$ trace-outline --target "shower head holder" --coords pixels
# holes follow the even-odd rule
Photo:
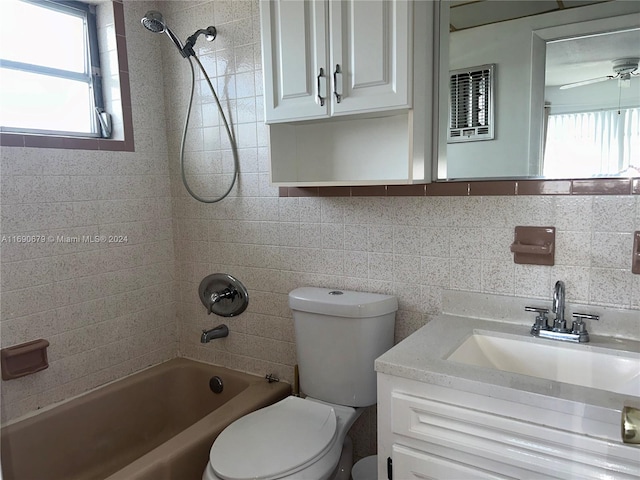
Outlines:
[[[191,56],[195,55],[193,48],[197,40],[200,35],[204,34],[207,41],[212,41],[216,38],[217,34],[217,30],[214,26],[210,26],[205,29],[201,29],[197,30],[194,34],[187,38],[186,44],[182,50],[186,53],[186,56]]]

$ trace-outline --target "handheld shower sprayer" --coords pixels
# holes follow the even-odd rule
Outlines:
[[[207,41],[214,41],[217,35],[217,30],[213,25],[203,29],[198,29],[195,33],[188,37],[184,46],[179,39],[167,25],[161,13],[153,10],[147,12],[141,20],[141,24],[148,30],[154,33],[166,33],[179,51],[182,57],[188,59],[191,72],[191,92],[181,141],[180,154],[181,171],[183,183],[188,193],[195,199],[203,203],[216,203],[229,195],[237,180],[239,169],[239,162],[236,142],[215,90],[208,75],[193,48],[199,36],[204,34]],[[184,157],[186,136],[194,97],[195,81],[194,67],[190,57],[194,59],[202,72],[215,100],[226,130],[234,160],[234,173],[228,189],[220,197],[206,199],[196,194],[190,187],[187,181]]]
[[[148,11],[141,20],[142,25],[151,32],[156,33],[166,33],[167,35],[176,46],[183,57],[185,58],[189,55],[184,51],[184,47],[178,38],[167,25],[161,13],[157,11]]]
[[[158,11],[151,10],[147,12],[141,20],[141,23],[145,28],[154,33],[166,33],[171,40],[178,49],[183,58],[196,55],[193,48],[197,39],[200,35],[204,34],[207,41],[213,41],[217,35],[217,31],[214,26],[210,26],[205,29],[200,29],[188,38],[184,46],[179,39],[167,25],[162,14]]]

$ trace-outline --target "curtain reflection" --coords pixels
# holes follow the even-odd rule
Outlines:
[[[543,173],[544,177],[567,178],[599,176],[640,176],[640,108],[630,108],[626,109],[549,115],[547,123]]]

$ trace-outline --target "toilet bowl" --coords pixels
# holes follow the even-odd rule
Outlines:
[[[340,480],[349,478],[350,458],[343,468],[337,468],[344,448],[346,433],[361,413],[361,409],[331,404],[307,397],[303,399],[291,396],[248,415],[234,422],[221,433],[211,448],[209,461],[202,480],[272,480],[279,479]]]
[[[219,435],[211,448],[208,464],[203,474],[203,480],[348,480],[352,466],[351,443],[346,434],[364,408],[376,403],[376,374],[374,370],[374,360],[393,345],[395,317],[398,305],[395,297],[381,294],[344,291],[312,287],[301,287],[289,293],[289,305],[293,314],[300,387],[306,398],[290,397],[236,420]]]

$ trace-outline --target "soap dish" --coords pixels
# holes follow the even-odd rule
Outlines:
[[[9,380],[35,373],[44,369],[48,368],[47,349],[49,342],[43,339],[39,339],[33,341],[5,348],[0,351],[1,367],[2,380]]]

